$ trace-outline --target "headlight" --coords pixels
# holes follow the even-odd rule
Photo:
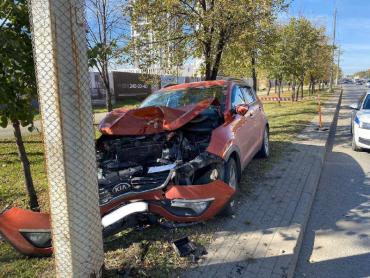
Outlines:
[[[43,230],[41,231],[37,230],[33,231],[29,230],[22,230],[20,232],[25,239],[34,246],[38,248],[47,248],[51,247],[51,234],[50,230]]]
[[[370,123],[364,122],[360,120],[358,116],[356,116],[354,120],[354,123],[358,125],[360,127],[358,128],[365,129],[370,129]]]
[[[214,199],[215,198],[211,198],[207,199],[192,200],[180,199],[175,199],[171,201],[171,206],[174,207],[183,208],[187,208],[192,210],[198,215],[202,213],[207,209],[210,204]]]
[[[370,123],[362,122],[360,122],[359,127],[363,129],[370,129]]]

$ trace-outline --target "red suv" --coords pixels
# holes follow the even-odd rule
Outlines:
[[[218,214],[232,214],[235,208],[233,199],[244,168],[256,154],[262,157],[269,156],[269,125],[261,103],[252,88],[242,81],[233,79],[190,83],[166,87],[152,94],[143,101],[139,108],[131,110],[117,109],[107,115],[100,124],[101,137],[96,141],[100,205],[104,235],[109,235],[121,230],[129,223],[143,221],[159,222],[164,225],[173,227],[206,220]],[[40,242],[32,242],[32,238],[43,238],[28,236],[21,232],[28,229],[44,231],[50,228],[48,215],[15,208],[5,211],[0,217],[0,231],[17,249],[26,254],[48,254],[52,252],[50,241]]]

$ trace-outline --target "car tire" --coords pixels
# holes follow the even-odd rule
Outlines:
[[[238,174],[238,168],[236,162],[233,158],[230,158],[226,164],[225,163],[224,182],[226,183],[236,191],[232,199],[227,203],[223,209],[219,214],[219,215],[224,216],[231,216],[235,214],[235,202],[234,198],[238,189],[238,179],[239,181]]]
[[[270,153],[270,149],[269,134],[269,130],[267,126],[266,125],[263,136],[263,140],[261,148],[257,154],[258,157],[265,158],[269,157]]]
[[[355,138],[355,134],[353,131],[352,142],[352,150],[358,152],[362,150],[361,148],[357,146]]]

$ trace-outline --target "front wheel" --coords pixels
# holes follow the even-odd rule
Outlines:
[[[228,162],[226,163],[225,168],[224,182],[226,183],[236,191],[237,191],[238,181],[238,170],[237,165],[234,159],[230,158]],[[234,197],[233,197],[223,209],[220,214],[221,215],[226,216],[230,216],[234,214],[235,214],[235,202]],[[234,196],[237,194],[235,192]]]
[[[263,140],[261,148],[258,153],[257,156],[260,157],[265,158],[269,157],[270,153],[269,135],[269,130],[267,126],[266,125],[263,136]]]
[[[361,151],[362,150],[361,148],[357,146],[355,138],[355,133],[353,130],[352,143],[352,150],[356,151],[357,152]]]

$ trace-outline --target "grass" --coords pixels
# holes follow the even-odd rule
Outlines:
[[[204,224],[186,228],[169,230],[156,226],[152,226],[142,231],[127,229],[118,234],[106,240],[104,245],[105,253],[106,277],[117,277],[119,273],[131,277],[158,277],[173,276],[176,272],[189,266],[189,261],[185,258],[178,257],[174,252],[170,244],[171,240],[187,235],[199,246],[207,246],[212,240],[215,231],[222,229],[223,218],[216,218]],[[266,160],[257,159],[253,160],[244,172],[240,186],[241,190],[240,198],[245,198],[272,165],[277,162],[286,148],[294,138],[317,114],[317,106],[315,100],[306,100],[296,103],[266,103],[264,106],[269,118],[270,126],[272,155],[270,159]],[[0,208],[8,204],[27,208],[27,200],[24,186],[21,166],[14,140],[0,140]],[[53,258],[28,258],[19,254],[8,245],[0,242],[0,262],[1,268],[0,277],[42,277],[53,276]],[[31,164],[34,181],[42,210],[47,212],[49,208],[46,177],[44,169],[43,150],[43,144],[39,135],[33,135],[25,138],[25,145]],[[329,97],[324,95],[323,100]]]
[[[141,100],[136,98],[132,98],[133,97],[129,98],[125,99],[127,100],[117,102],[113,105],[113,109],[119,108],[123,107],[129,109],[135,108],[140,104]],[[98,107],[100,108],[95,108],[93,109],[94,113],[100,113],[107,112],[107,111],[106,107]]]
[[[113,106],[113,109],[120,108],[125,108],[130,109],[135,108],[140,104],[141,100],[136,98],[130,97],[123,101],[116,102]],[[102,113],[107,112],[107,111],[106,107],[97,107],[93,108],[93,110],[94,113]],[[37,113],[35,115],[33,120],[36,121],[41,120],[41,114]]]

